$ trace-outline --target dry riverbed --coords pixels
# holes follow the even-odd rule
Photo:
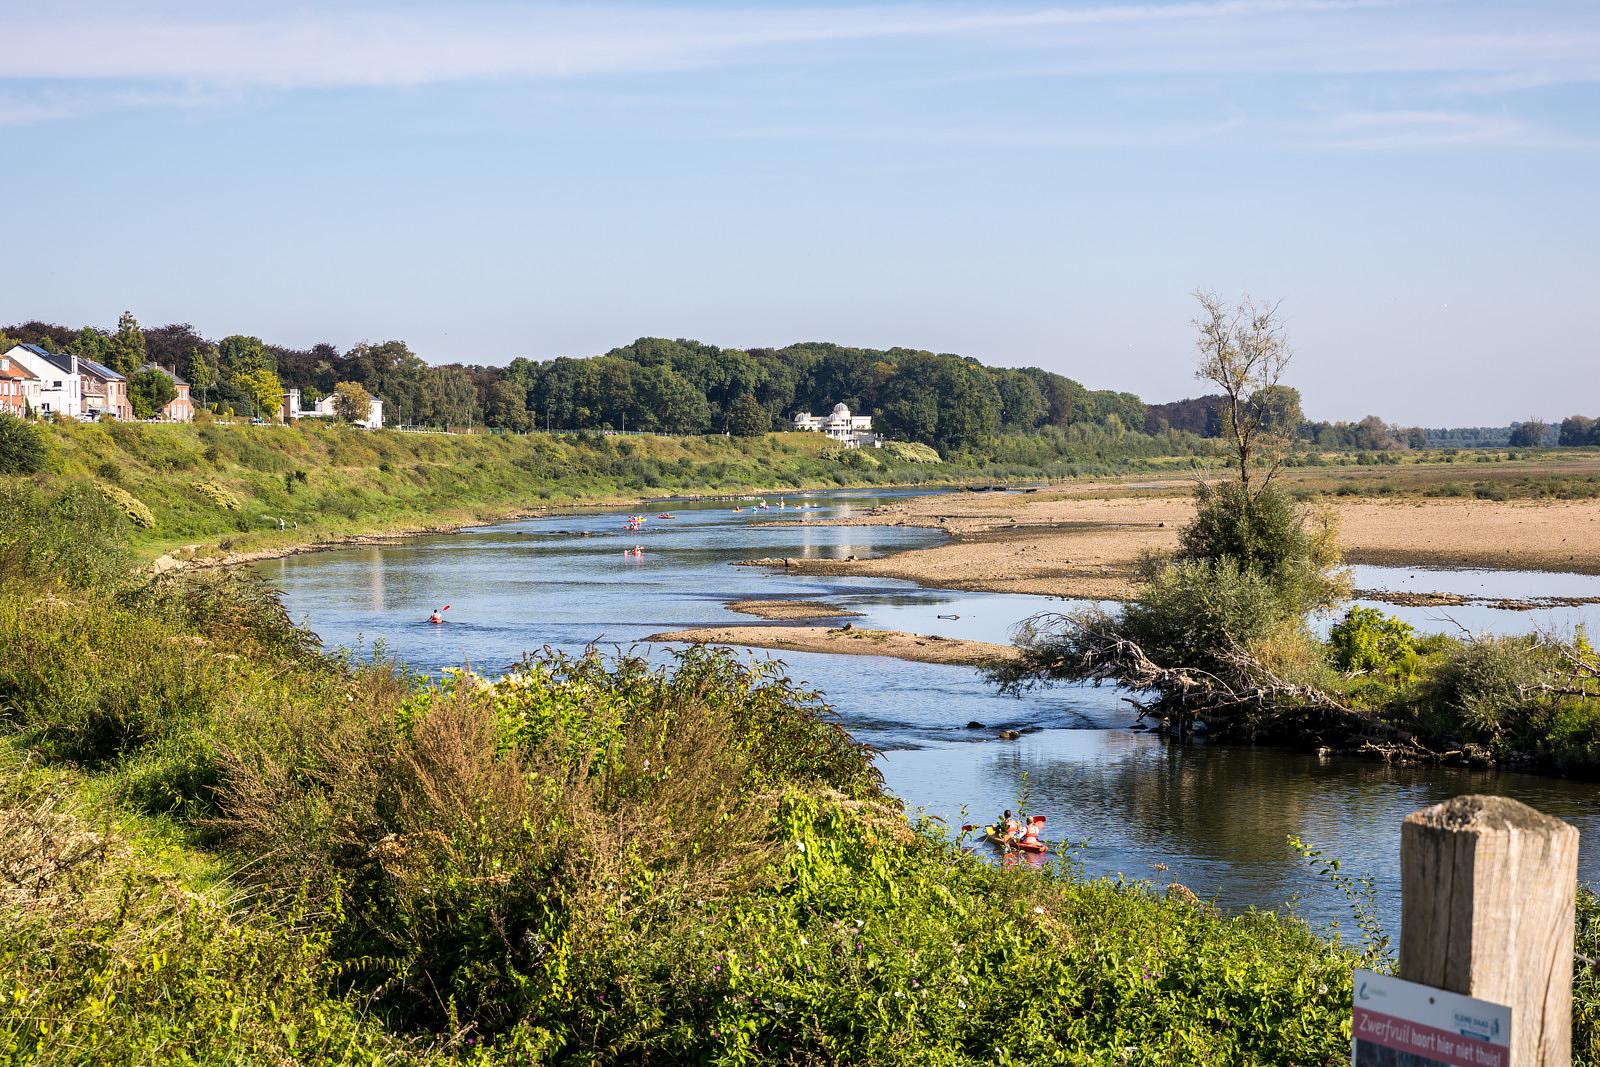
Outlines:
[[[904,579],[935,587],[1101,599],[1125,599],[1132,594],[1138,561],[1144,553],[1174,550],[1179,529],[1194,515],[1190,495],[1174,495],[1176,484],[1164,483],[1135,489],[1098,486],[1024,493],[978,493],[909,498],[848,519],[816,521],[842,525],[909,525],[944,529],[952,539],[937,546],[866,560],[762,560],[802,574],[861,575]],[[1600,501],[1508,502],[1438,498],[1334,501],[1347,562],[1383,565],[1524,570],[1600,574]]]
[[[921,662],[983,666],[1015,657],[1018,651],[1008,645],[882,630],[817,627],[746,625],[681,630],[651,635],[649,641],[740,646],[782,650],[836,654],[884,656]]]
[[[815,600],[776,600],[753,599],[730,602],[725,606],[732,611],[777,621],[830,618],[859,617],[861,613],[847,610]]]

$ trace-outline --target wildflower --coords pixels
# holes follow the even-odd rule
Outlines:
[[[959,1009],[965,1010],[967,1006],[966,1002],[958,997],[957,1003]]]
[[[1044,915],[1044,909],[1040,906],[1035,906],[1033,909],[1033,913],[1037,915]]]

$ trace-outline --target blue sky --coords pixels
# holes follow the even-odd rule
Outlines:
[[[453,4],[0,3],[0,220],[9,245],[0,270],[0,323],[30,318],[111,324],[126,306],[148,324],[189,320],[206,333],[251,332],[288,345],[403,338],[428,359],[491,362],[597,352],[647,333],[744,346],[813,339],[963,352],[1000,365],[1036,364],[1159,401],[1194,394],[1191,289],[1280,299],[1298,355],[1290,374],[1312,415],[1468,425],[1600,410],[1600,4],[1223,0],[1054,4]]]

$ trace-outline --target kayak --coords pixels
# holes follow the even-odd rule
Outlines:
[[[993,826],[987,826],[985,830],[985,839],[999,848],[1039,854],[1047,852],[1047,845],[1041,841],[1032,841],[1008,839]]]

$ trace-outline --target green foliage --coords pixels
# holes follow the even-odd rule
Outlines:
[[[1329,633],[1329,644],[1336,667],[1344,672],[1388,674],[1403,682],[1412,680],[1417,670],[1418,660],[1414,629],[1408,624],[1376,609],[1352,606]]]
[[[360,384],[351,382],[340,382],[335,385],[333,392],[334,400],[333,405],[335,416],[346,422],[352,423],[363,422],[370,417],[372,405],[372,397]]]
[[[1212,565],[1229,560],[1241,568],[1261,575],[1279,591],[1289,612],[1300,614],[1330,606],[1345,592],[1342,583],[1328,573],[1338,562],[1337,540],[1329,514],[1309,515],[1285,493],[1273,486],[1248,493],[1236,480],[1212,485],[1201,483],[1197,490],[1197,515],[1181,532],[1178,558]]]
[[[1481,737],[1492,738],[1503,729],[1512,728],[1519,713],[1525,711],[1533,701],[1528,690],[1546,681],[1554,665],[1552,650],[1537,637],[1498,637],[1457,642],[1448,652],[1444,662],[1431,678],[1429,688],[1432,701],[1457,716],[1466,727]]]
[[[1223,677],[1237,676],[1231,653],[1244,651],[1282,626],[1298,622],[1298,618],[1270,580],[1257,571],[1244,568],[1232,559],[1212,563],[1186,559],[1161,568],[1141,587],[1135,599],[1125,607],[1118,629],[1162,666],[1195,668]]]
[[[77,588],[106,587],[121,579],[127,571],[126,523],[118,509],[94,485],[78,482],[51,489],[28,483],[0,483],[0,511],[7,519],[0,523],[0,583],[13,598],[32,588],[64,586]]]
[[[8,413],[0,412],[0,475],[13,475],[30,474],[43,470],[48,454],[43,438],[37,429],[25,420]]]
[[[238,498],[228,490],[214,482],[206,481],[194,482],[194,488],[218,507],[230,511],[238,511],[241,505]]]
[[[135,417],[145,419],[157,417],[177,395],[177,388],[170,376],[161,370],[150,368],[133,372],[129,378],[128,393]]]
[[[916,463],[940,463],[940,457],[938,452],[930,446],[914,442],[902,442],[892,441],[883,443],[882,449],[894,457]]]
[[[125,489],[119,486],[101,483],[97,487],[100,492],[121,511],[125,518],[135,526],[147,529],[156,527],[156,520],[149,507]]]
[[[770,431],[772,422],[771,417],[752,394],[741,394],[733,403],[728,414],[728,431],[736,436],[756,436]]]
[[[251,410],[262,418],[272,418],[277,414],[282,402],[283,386],[275,372],[265,368],[256,368],[232,374],[228,384],[250,402]]]
[[[108,359],[103,361],[111,368],[126,376],[132,376],[136,370],[146,362],[147,349],[145,336],[131,311],[125,311],[120,315],[116,333],[110,337],[106,350]]]

